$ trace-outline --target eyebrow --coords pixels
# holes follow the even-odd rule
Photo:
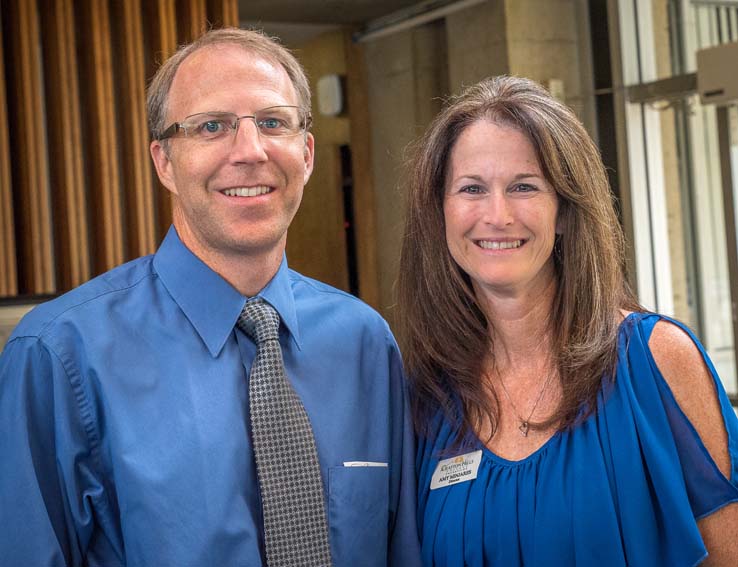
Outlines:
[[[513,181],[517,181],[522,179],[535,178],[543,179],[542,174],[537,173],[533,173],[523,172],[525,173],[520,173],[514,176]],[[476,174],[466,174],[458,176],[451,181],[457,181],[460,179],[470,179],[475,180],[480,182],[484,182],[484,178],[480,175]]]

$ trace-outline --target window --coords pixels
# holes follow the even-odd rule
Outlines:
[[[629,173],[629,199],[638,296],[645,306],[681,320],[693,328],[706,347],[729,393],[735,398],[737,394],[733,301],[738,301],[738,276],[730,266],[737,247],[735,232],[736,172],[738,168],[738,141],[735,106],[729,109],[701,104],[696,91],[696,54],[699,49],[738,40],[738,2],[694,0],[645,1],[621,0],[618,4],[623,81],[627,95],[625,106],[626,140],[621,140],[621,146],[627,146]],[[720,131],[730,134],[721,138]]]

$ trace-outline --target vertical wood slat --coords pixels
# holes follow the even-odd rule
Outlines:
[[[87,86],[86,95],[88,107],[85,141],[85,149],[88,158],[87,167],[92,230],[94,235],[94,271],[100,273],[124,262],[124,245],[121,203],[120,165],[116,149],[116,141],[118,135],[114,101],[110,17],[107,2],[88,0],[79,4],[80,34],[87,39],[85,67],[82,71],[82,82]]]
[[[213,28],[228,27],[238,27],[239,23],[238,8],[238,0],[208,0],[208,19]]]
[[[156,38],[156,46],[161,53],[161,63],[174,54],[177,49],[177,13],[175,5],[175,0],[156,0],[150,3],[156,13],[154,17],[157,25],[154,31]]]
[[[50,162],[50,181],[53,188],[52,199],[55,215],[54,230],[58,285],[60,291],[68,290],[79,285],[91,277],[88,220],[83,170],[83,155],[84,147],[81,132],[79,85],[77,74],[76,40],[74,14],[72,0],[54,0],[42,14],[44,59],[49,152],[54,157]]]
[[[149,81],[160,65],[164,61],[174,53],[177,47],[177,34],[175,6],[175,0],[143,0],[144,18],[148,40],[148,47],[146,73]],[[162,239],[172,222],[171,197],[169,192],[159,181],[154,169],[151,165],[151,160],[147,156],[147,164],[149,164],[154,194],[156,215],[156,237],[157,241]]]
[[[11,184],[10,159],[10,147],[8,137],[8,122],[6,98],[6,90],[9,83],[6,79],[4,63],[2,21],[2,14],[0,14],[0,296],[12,296],[18,293],[16,264],[15,241],[15,232],[13,217],[13,206]]]
[[[117,101],[118,117],[118,139],[121,145],[123,182],[126,207],[127,227],[126,233],[128,241],[126,247],[129,258],[154,253],[156,244],[154,218],[154,208],[149,161],[145,103],[145,70],[143,48],[143,30],[140,4],[133,2],[114,3],[113,21],[117,22],[114,47],[115,67],[120,74],[117,91],[120,95]]]
[[[207,4],[206,0],[178,0],[176,6],[176,10],[178,34],[179,43],[189,43],[203,33],[207,28]]]
[[[39,18],[36,2],[23,1],[17,3],[5,13],[10,14],[8,28],[11,32],[12,58],[15,64],[15,75],[8,81],[15,86],[14,98],[15,116],[19,127],[10,129],[16,151],[13,157],[14,189],[20,209],[16,219],[24,237],[20,242],[19,275],[19,293],[42,294],[55,292],[51,228],[51,217],[48,172],[43,105],[42,73],[41,64]]]
[[[144,24],[144,40],[146,40],[147,50],[145,54],[147,83],[161,64],[175,52],[178,46],[177,33],[177,21],[175,5],[175,0],[142,0],[142,17]]]
[[[2,0],[8,68],[4,74],[0,64],[0,268],[0,295],[55,293],[70,288],[134,255],[150,252],[171,221],[170,197],[165,188],[153,193],[144,104],[145,77],[151,77],[152,65],[146,66],[141,47],[145,44],[160,62],[173,53],[178,45],[196,37],[211,24],[216,27],[238,24],[238,0],[139,0],[135,2],[93,0]],[[115,27],[111,28],[110,7],[115,11]],[[112,49],[120,47],[121,58],[114,58]],[[25,236],[15,243],[16,230]],[[121,41],[114,45],[115,30]]]
[[[347,101],[350,125],[350,142],[352,154],[352,168],[354,199],[354,220],[356,241],[357,265],[360,295],[365,302],[379,310],[380,304],[379,269],[378,265],[376,207],[375,203],[372,171],[370,138],[367,134],[371,129],[369,110],[367,76],[364,57],[364,48],[352,41],[351,33],[348,29],[345,34]]]

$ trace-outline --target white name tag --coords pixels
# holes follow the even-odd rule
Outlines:
[[[477,475],[478,470],[481,459],[482,451],[478,450],[471,453],[453,457],[440,461],[437,466],[434,472],[431,480],[430,489],[432,490],[475,479]]]

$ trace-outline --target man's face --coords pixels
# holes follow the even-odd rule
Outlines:
[[[242,119],[234,136],[217,142],[180,137],[168,140],[168,152],[160,141],[152,141],[151,152],[160,180],[174,195],[174,224],[182,241],[205,262],[212,265],[236,255],[260,256],[283,253],[287,230],[300,204],[304,187],[312,171],[314,142],[311,134],[280,138],[260,136],[252,119]],[[258,110],[277,105],[299,105],[295,90],[285,70],[279,65],[234,45],[217,45],[203,48],[189,56],[178,68],[170,90],[167,111],[167,125],[197,113],[213,111],[231,112],[239,116],[252,115]]]

